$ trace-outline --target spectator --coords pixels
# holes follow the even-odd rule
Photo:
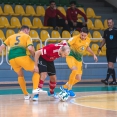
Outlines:
[[[55,29],[58,29],[58,27],[63,27],[63,30],[69,30],[68,22],[67,19],[56,7],[55,1],[50,1],[50,7],[46,9],[45,14],[44,21],[44,25],[47,26],[51,26]],[[61,19],[57,16],[59,16],[63,19]]]
[[[85,14],[83,12],[76,8],[76,2],[75,1],[71,1],[70,3],[70,7],[71,8],[67,9],[67,17],[68,23],[71,29],[72,28],[74,31],[76,29],[80,31],[82,27],[86,27],[87,25],[86,26],[87,22],[87,18]],[[85,22],[84,23],[76,21],[78,20],[78,14],[79,14],[84,17]]]
[[[107,75],[105,80],[102,80],[100,81],[106,85],[117,85],[116,80],[114,65],[115,61],[116,63],[117,53],[117,28],[114,27],[114,22],[112,18],[109,18],[107,21],[107,22],[109,28],[104,31],[103,40],[101,43],[101,44],[98,50],[98,55],[104,45],[106,44],[106,49],[107,47],[106,54],[108,65]],[[113,80],[110,84],[108,81],[110,76],[112,76]]]

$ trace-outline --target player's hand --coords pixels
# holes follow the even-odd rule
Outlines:
[[[69,21],[65,20],[65,24],[68,24],[68,22]]]
[[[34,71],[38,73],[39,73],[39,69],[37,65],[35,66],[34,67]]]
[[[98,57],[99,55],[101,51],[102,50],[98,49],[97,53]]]
[[[96,55],[94,53],[94,56],[93,56],[96,63],[98,60],[98,59]]]

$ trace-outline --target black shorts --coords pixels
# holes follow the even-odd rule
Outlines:
[[[87,27],[87,25],[84,26],[82,22],[77,22],[77,24],[76,28],[80,28]],[[68,25],[69,23],[70,28],[74,28],[73,23],[70,21],[68,21]]]
[[[52,61],[47,61],[41,57],[39,59],[39,65],[38,63],[39,71],[40,73],[45,72],[47,72],[49,76],[55,75],[56,74],[55,65],[54,67],[54,62]]]
[[[115,48],[113,49],[107,49],[106,52],[107,61],[110,62],[116,63],[117,53],[117,49]]]

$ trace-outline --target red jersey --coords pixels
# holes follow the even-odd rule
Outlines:
[[[47,22],[49,18],[58,18],[58,15],[64,19],[66,20],[67,18],[57,9],[53,9],[53,11],[50,7],[46,9],[45,13],[44,22],[44,26],[47,26]]]
[[[61,46],[63,46],[67,44],[65,43],[61,44],[57,43],[59,44],[50,44],[46,46],[41,49],[42,53],[41,57],[47,61],[53,61],[58,58],[60,57],[59,53],[58,53]]]
[[[73,20],[75,23],[78,19],[77,15],[78,17],[78,13],[79,14],[83,16],[85,20],[85,22],[87,22],[87,18],[85,14],[81,11],[78,9],[77,8],[73,10],[74,9],[70,8],[68,9],[67,10],[67,20],[71,20],[69,21]]]

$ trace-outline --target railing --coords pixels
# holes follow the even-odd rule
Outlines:
[[[2,51],[1,59],[0,64],[1,65],[2,65],[4,57],[4,51]],[[1,44],[3,44],[2,38],[1,40],[0,38]]]
[[[98,65],[107,64],[107,62],[84,62],[83,57],[82,58],[83,63],[85,66],[86,69],[87,67],[87,65]],[[46,38],[45,45],[46,46],[48,41],[51,40],[68,40],[70,38],[48,38],[47,40]],[[102,40],[104,38],[89,38],[92,40]],[[55,63],[55,65],[68,65],[65,63]]]
[[[85,65],[85,68],[87,68],[87,65],[95,65],[99,64],[97,65],[103,64],[107,64],[107,62],[96,62],[98,63],[92,62],[85,62],[82,57],[83,64]],[[46,39],[45,43],[45,47],[47,45],[48,41],[53,40],[69,40],[69,38],[49,38],[47,39]],[[8,48],[6,48],[6,61],[9,66],[10,64],[8,60]],[[40,42],[40,47],[42,47],[42,43],[41,39],[37,38],[32,38],[32,40],[39,40]],[[0,66],[3,62],[3,60],[4,54],[2,50],[2,58],[0,64]],[[68,65],[65,63],[55,63],[55,65]],[[91,40],[102,40],[102,38],[91,38]]]
[[[32,38],[32,40],[39,40],[40,44],[40,47],[42,47],[42,40],[39,38]]]

